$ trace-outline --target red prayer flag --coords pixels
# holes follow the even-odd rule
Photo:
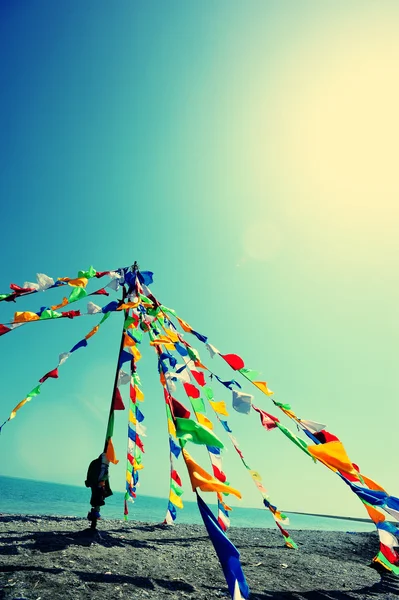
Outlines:
[[[96,278],[100,278],[110,273],[108,272],[110,271],[105,271],[101,272],[97,271],[95,275]]]
[[[124,410],[125,408],[122,398],[121,394],[118,388],[116,388],[113,399],[113,410]]]
[[[172,470],[171,474],[171,478],[180,486],[182,486],[182,483],[180,477],[177,472],[176,470]]]
[[[130,386],[130,398],[133,403],[137,402],[136,401],[136,391],[135,386],[131,385]]]
[[[109,296],[109,292],[106,291],[105,288],[103,288],[88,294],[89,296],[94,295],[104,295]]]
[[[55,368],[43,376],[39,381],[39,383],[43,383],[44,382],[49,378],[58,378],[58,368]]]
[[[289,533],[282,527],[278,521],[276,521],[276,523],[284,537],[288,538],[289,537]]]
[[[221,482],[224,483],[226,480],[227,479],[225,473],[219,469],[219,468],[214,465],[212,465],[213,472],[215,477]]]
[[[10,331],[11,331],[11,329],[2,324],[0,324],[0,336],[1,336],[5,334]]]
[[[71,319],[75,317],[79,317],[81,315],[79,310],[72,310],[68,311],[64,311],[61,313],[64,318],[69,318]]]
[[[174,398],[170,396],[170,403],[171,407],[174,417],[183,418],[190,418],[190,411],[181,403]]]
[[[189,383],[184,383],[183,385],[188,396],[194,398],[199,398],[200,396],[200,391],[193,385]]]
[[[270,430],[276,427],[276,422],[279,422],[279,419],[268,413],[258,408],[253,405],[253,409],[260,414],[260,418],[262,425],[265,429]]]
[[[325,430],[320,431],[313,434],[322,444],[333,441],[340,441],[338,437]]]
[[[136,444],[142,452],[145,452],[143,444],[138,434],[136,432],[136,438],[135,442]]]
[[[239,370],[243,368],[244,368],[245,365],[243,359],[239,356],[235,354],[227,354],[225,355],[221,355],[224,359],[229,365],[231,367],[235,370]]]
[[[224,532],[228,529],[227,528],[225,524],[220,517],[217,518],[219,525]]]
[[[387,560],[392,564],[397,564],[399,560],[399,553],[382,543],[380,543],[380,550]]]
[[[200,386],[204,386],[206,384],[204,375],[202,372],[198,372],[194,370],[191,371],[191,372],[196,381]]]
[[[10,289],[14,291],[17,294],[21,294],[25,293],[32,292],[36,291],[35,288],[24,288],[19,286],[15,284],[10,284]]]

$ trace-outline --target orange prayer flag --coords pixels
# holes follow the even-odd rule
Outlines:
[[[241,499],[241,493],[236,489],[222,483],[208,473],[194,461],[187,451],[183,449],[183,454],[189,474],[193,492],[197,488],[203,491],[218,492],[232,494]]]
[[[79,278],[73,279],[69,279],[68,281],[68,285],[69,285],[72,287],[80,287],[84,288],[86,287],[88,283],[88,279],[83,277]]]
[[[126,310],[135,308],[139,305],[139,301],[135,301],[137,302],[130,302],[121,304],[116,310],[118,311],[122,310]]]
[[[184,331],[191,333],[192,329],[190,325],[183,320],[178,317],[177,318],[177,319],[180,325]]]
[[[309,445],[308,450],[312,456],[336,472],[338,470],[355,475],[359,475],[353,466],[341,441],[332,441],[324,444],[316,445]]]
[[[270,396],[274,394],[274,392],[269,389],[267,385],[267,382],[259,381],[254,381],[253,384],[265,394],[268,396]]]
[[[365,484],[370,488],[368,489],[375,490],[385,492],[387,491],[381,486],[377,483],[375,482],[371,479],[363,475],[361,475]]]
[[[116,457],[114,448],[111,437],[108,441],[106,455],[108,461],[114,464],[118,464],[119,460],[116,459]]]
[[[134,339],[129,335],[126,332],[124,335],[124,347],[132,347],[136,345],[136,343]]]
[[[372,506],[367,504],[363,504],[373,522],[377,523],[385,521],[385,517],[382,513]]]
[[[21,323],[31,321],[39,320],[39,316],[36,313],[28,311],[24,311],[26,312],[15,312],[14,317],[14,323]]]
[[[85,337],[86,340],[90,339],[92,336],[96,334],[99,329],[99,327],[98,325],[94,327]]]
[[[60,308],[62,308],[68,304],[68,298],[64,297],[62,302],[61,303],[57,305],[51,306],[51,310],[56,310]]]

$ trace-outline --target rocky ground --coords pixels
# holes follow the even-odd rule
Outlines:
[[[136,522],[100,521],[98,535],[86,530],[87,522],[77,518],[0,515],[0,600],[42,600],[117,599],[180,600],[184,599],[205,600],[230,597],[218,560],[204,528],[196,525],[159,526]],[[287,600],[398,599],[399,587],[394,577],[381,577],[377,571],[369,566],[378,546],[376,534],[303,531],[294,531],[293,535],[299,546],[298,552],[286,549],[278,530],[231,528],[228,535],[240,552],[244,571],[250,588],[252,600],[283,599]]]

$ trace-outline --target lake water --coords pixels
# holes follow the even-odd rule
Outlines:
[[[90,490],[82,487],[0,476],[0,513],[48,515],[86,517],[89,509]],[[373,531],[374,527],[371,522],[354,521],[341,518],[330,518],[326,517],[292,513],[286,513],[290,519],[289,529],[305,529],[339,531]],[[159,523],[163,521],[167,506],[167,499],[138,495],[136,502],[129,505],[129,520]],[[231,527],[275,528],[275,524],[271,514],[267,509],[241,508],[234,508],[231,514]],[[114,495],[106,500],[106,506],[102,508],[102,516],[106,519],[123,519],[123,493],[114,491]],[[202,523],[196,503],[184,501],[184,510],[178,510],[178,517],[177,522],[189,524],[198,524]]]

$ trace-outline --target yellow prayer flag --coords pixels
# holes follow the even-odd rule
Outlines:
[[[267,385],[267,382],[259,381],[254,381],[253,384],[265,394],[269,396],[273,395],[275,393],[269,389]]]
[[[10,420],[14,418],[16,414],[17,411],[26,403],[32,399],[29,397],[28,397],[23,400],[15,407],[11,413],[9,418]]]
[[[172,420],[168,418],[168,433],[171,435],[176,438],[176,428]]]
[[[249,470],[250,474],[255,481],[260,482],[262,481],[262,479],[260,475],[257,471],[253,470]]]
[[[140,401],[143,401],[144,399],[144,395],[140,388],[137,386],[135,386],[136,395],[136,399]]]
[[[330,468],[335,471],[341,471],[358,476],[358,473],[353,466],[342,443],[337,440],[318,445],[309,445],[308,449],[312,456]]]
[[[130,350],[132,354],[133,355],[136,362],[140,360],[141,358],[141,354],[137,347],[138,346],[134,346],[130,348]]]
[[[136,421],[136,417],[135,415],[131,409],[129,409],[129,422],[134,423],[132,424],[136,424],[137,420]]]
[[[166,328],[165,327],[165,332],[170,340],[172,341],[170,342],[179,342],[179,338],[178,334],[170,329]]]
[[[217,401],[219,402],[213,401],[209,401],[209,402],[212,407],[217,413],[222,415],[229,416],[227,411],[226,404],[224,401]]]
[[[177,507],[181,509],[183,508],[183,503],[180,497],[171,489],[170,492],[169,497],[169,501]]]
[[[215,429],[214,428],[213,423],[204,415],[200,413],[196,413],[197,419],[200,424],[206,427],[211,430]]]

